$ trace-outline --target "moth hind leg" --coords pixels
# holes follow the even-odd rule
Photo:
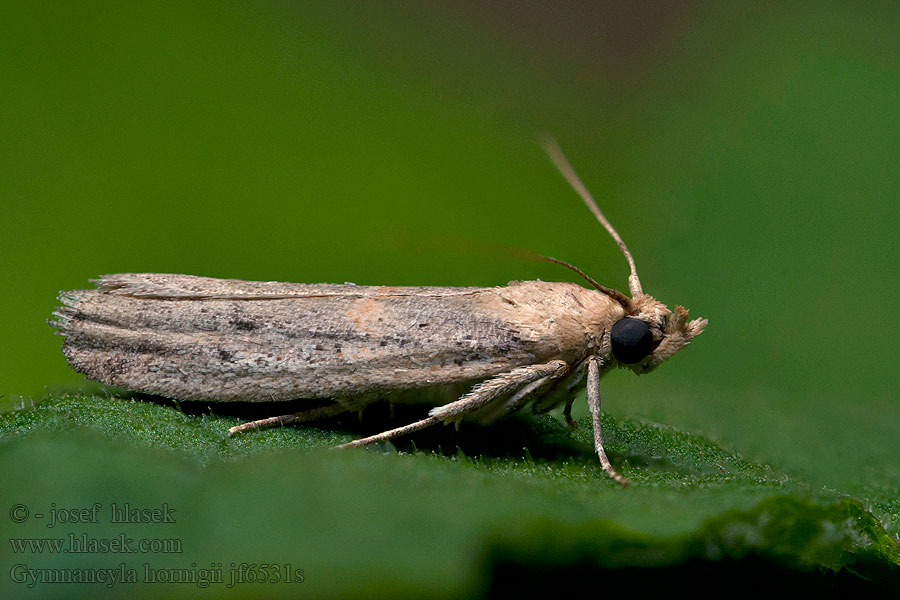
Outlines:
[[[505,398],[501,398],[488,404],[476,412],[476,418],[479,423],[485,425],[507,416],[519,410],[536,397],[544,395],[558,381],[547,376],[527,384],[514,393]]]
[[[571,410],[576,391],[583,385],[587,370],[587,361],[582,361],[563,378],[559,379],[536,400],[532,406],[532,413],[537,414],[543,414],[556,408],[564,404],[564,416],[568,425],[573,429],[574,423],[571,419]]]
[[[292,414],[266,418],[248,422],[243,424],[231,427],[228,431],[229,436],[245,431],[297,422],[306,422],[319,420],[340,414],[347,411],[347,407],[338,402]]]
[[[519,410],[533,400],[532,409],[533,414],[543,414],[563,404],[565,405],[563,413],[566,422],[570,429],[576,429],[577,425],[570,414],[574,400],[574,393],[583,382],[586,370],[586,363],[584,361],[560,377],[553,378],[549,377],[536,381],[522,388],[498,406],[487,406],[485,418],[499,418]]]
[[[543,379],[563,377],[568,370],[568,364],[561,360],[555,360],[547,363],[520,367],[494,377],[478,384],[470,391],[455,401],[432,410],[427,418],[407,425],[337,446],[335,448],[345,448],[356,447],[387,440],[420,430],[442,422],[456,421],[483,408],[498,398],[510,394],[514,394],[528,385]]]
[[[442,421],[436,417],[428,417],[408,425],[383,432],[333,447],[336,448],[349,448],[362,446],[382,441],[384,441],[423,429]]]

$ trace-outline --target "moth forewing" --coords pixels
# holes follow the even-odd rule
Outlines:
[[[237,282],[236,290],[228,291],[229,281],[185,275],[127,274],[100,277],[97,289],[63,292],[55,324],[65,337],[63,351],[75,369],[92,379],[113,385],[186,400],[261,401],[365,396],[374,399],[397,390],[478,381],[522,367],[557,360],[578,361],[601,341],[595,334],[607,327],[621,311],[606,296],[571,283],[517,282],[498,288],[415,288],[337,285],[273,284],[269,282]]]
[[[632,297],[601,285],[575,267],[551,258],[585,277],[594,290],[574,284],[536,281],[512,282],[502,287],[405,287],[259,282],[168,274],[118,274],[99,277],[96,289],[63,292],[51,323],[64,338],[63,351],[71,366],[91,379],[121,387],[186,400],[261,402],[310,399],[310,408],[297,414],[258,420],[231,428],[231,433],[262,426],[317,419],[360,408],[387,395],[394,401],[437,397],[432,392],[450,389],[469,390],[437,407],[422,420],[343,445],[356,446],[396,437],[422,428],[474,416],[486,422],[530,404],[540,413],[563,404],[568,422],[574,389],[587,383],[597,454],[605,471],[620,485],[628,482],[612,468],[602,445],[599,379],[611,366],[628,366],[638,373],[650,372],[704,329],[706,320],[687,321],[687,311],[679,306],[673,312],[643,292],[632,256],[616,231],[606,220],[554,141],[545,145],[553,161],[618,244],[630,266],[629,287]]]

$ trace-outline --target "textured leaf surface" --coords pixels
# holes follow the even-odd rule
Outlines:
[[[624,490],[607,479],[592,455],[587,420],[573,434],[551,417],[513,419],[488,428],[464,424],[459,433],[449,427],[398,441],[397,447],[335,451],[327,448],[385,424],[382,407],[368,408],[364,426],[353,419],[332,420],[319,427],[287,427],[227,438],[236,417],[187,414],[176,407],[118,397],[66,396],[0,417],[0,459],[7,505],[26,505],[32,516],[24,522],[3,521],[4,538],[81,537],[179,540],[181,553],[102,553],[4,552],[7,572],[13,563],[42,568],[135,568],[136,584],[117,584],[109,590],[116,596],[156,596],[161,590],[146,579],[221,572],[223,581],[208,584],[218,594],[242,596],[312,594],[316,596],[437,594],[452,597],[519,589],[530,592],[551,581],[606,578],[607,584],[642,585],[641,571],[653,572],[657,583],[685,580],[703,571],[706,578],[777,574],[803,586],[820,585],[826,590],[891,585],[900,581],[900,553],[881,522],[859,502],[833,490],[815,490],[767,467],[746,461],[702,439],[669,427],[646,423],[603,421],[612,459],[634,483]],[[260,565],[277,565],[278,571],[303,569],[303,583],[228,584],[233,562],[261,577]],[[176,523],[110,523],[112,505],[136,507],[171,507]],[[50,523],[33,515],[50,511],[54,508],[89,508],[99,502],[98,523]],[[88,596],[103,587],[98,584],[73,587]],[[167,586],[187,594],[197,583]],[[53,586],[38,584],[32,591],[47,593]]]

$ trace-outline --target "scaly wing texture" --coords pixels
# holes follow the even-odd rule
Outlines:
[[[97,289],[63,292],[54,325],[65,338],[63,351],[74,368],[88,377],[108,384],[182,399],[235,400],[257,401],[352,396],[448,383],[480,380],[516,367],[557,358],[567,350],[561,347],[557,308],[564,313],[582,310],[573,290],[589,291],[574,285],[528,282],[502,288],[397,287],[238,281],[181,275],[126,274],[106,276],[97,281]],[[549,301],[548,315],[540,313]]]

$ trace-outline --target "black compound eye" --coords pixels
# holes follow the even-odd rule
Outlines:
[[[630,364],[639,362],[649,355],[652,349],[653,339],[650,329],[646,322],[635,318],[626,317],[615,323],[611,330],[611,342],[613,355],[619,363]]]

